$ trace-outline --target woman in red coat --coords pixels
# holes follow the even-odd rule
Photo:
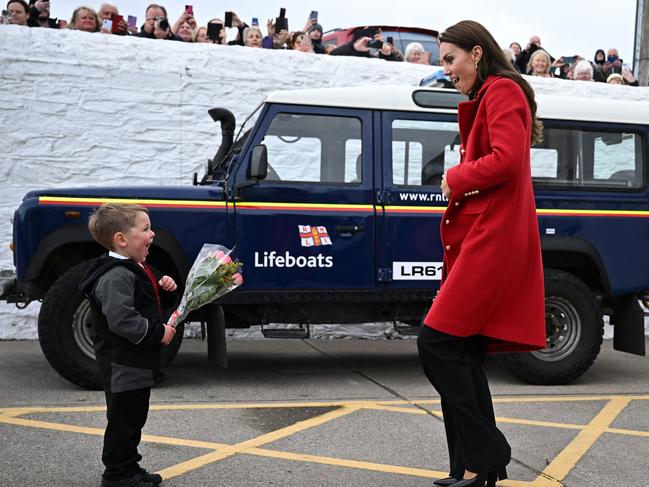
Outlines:
[[[450,457],[450,476],[434,484],[461,487],[495,485],[497,479],[507,478],[505,467],[511,459],[510,445],[496,426],[491,396],[482,364],[487,351],[526,351],[542,349],[545,345],[543,274],[540,245],[530,167],[530,145],[540,139],[542,126],[537,120],[533,90],[513,67],[491,35],[481,24],[463,20],[440,35],[440,55],[445,71],[459,91],[470,97],[457,108],[461,141],[461,163],[445,173],[441,187],[449,203],[441,224],[441,236],[444,247],[444,268],[441,288],[426,317],[418,341],[419,354],[427,377],[440,395]]]

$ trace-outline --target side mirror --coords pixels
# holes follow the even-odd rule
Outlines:
[[[252,149],[250,165],[249,175],[254,181],[266,179],[268,171],[267,148],[265,145],[261,144],[253,147]]]

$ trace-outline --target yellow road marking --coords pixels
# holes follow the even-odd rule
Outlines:
[[[222,449],[164,469],[159,472],[162,477],[166,479],[174,477],[226,458],[239,453],[243,453],[252,448],[261,446],[292,435],[310,428],[312,428],[357,411],[360,408],[354,407],[342,407],[342,408],[322,414],[313,418],[297,422],[291,425],[251,439],[226,447]]]
[[[213,450],[209,453],[164,469],[160,473],[167,479],[237,454],[243,454],[322,464],[428,478],[444,477],[446,472],[331,457],[278,451],[265,449],[261,446],[326,423],[356,411],[367,409],[413,414],[427,414],[422,410],[403,406],[412,405],[415,401],[392,400],[380,401],[358,400],[344,401],[220,404],[159,404],[151,406],[151,410],[212,410],[272,408],[336,407],[337,409],[257,437],[233,445],[144,434],[141,441]],[[610,427],[610,425],[630,402],[649,400],[649,395],[627,396],[602,395],[598,396],[560,396],[504,397],[493,398],[495,403],[517,403],[607,401],[602,410],[586,425],[571,424],[503,417],[498,417],[497,422],[533,426],[550,427],[582,430],[533,483],[514,480],[502,481],[499,485],[515,487],[526,486],[542,487],[559,485],[554,479],[563,480],[603,433],[610,433],[649,438],[649,432]],[[104,428],[95,428],[23,418],[18,416],[39,413],[60,413],[105,412],[105,406],[84,406],[60,407],[22,407],[0,408],[0,423],[100,436],[104,434]],[[439,405],[439,399],[416,401],[417,405]],[[431,410],[432,414],[441,416],[441,411]]]
[[[543,471],[544,474],[560,481],[566,477],[578,462],[630,402],[632,398],[624,397],[618,397],[610,400],[604,407],[589,423],[553,460]],[[543,487],[556,485],[556,483],[544,477],[540,477],[532,483],[532,487]]]

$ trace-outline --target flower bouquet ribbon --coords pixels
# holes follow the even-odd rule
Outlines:
[[[243,279],[240,271],[241,263],[232,260],[229,255],[232,251],[218,244],[204,244],[200,251],[189,272],[181,301],[178,307],[169,318],[168,324],[175,327],[185,319],[190,312],[213,301],[231,291],[243,283]]]

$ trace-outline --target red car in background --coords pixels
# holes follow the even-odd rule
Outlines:
[[[434,65],[437,65],[439,60],[439,48],[438,31],[423,28],[382,25],[374,25],[372,26],[360,26],[343,29],[337,28],[326,32],[323,36],[323,44],[340,46],[352,40],[354,34],[357,30],[367,28],[381,29],[385,41],[387,41],[388,37],[392,37],[396,47],[405,55],[405,49],[410,42],[420,42],[429,56],[429,62]]]

